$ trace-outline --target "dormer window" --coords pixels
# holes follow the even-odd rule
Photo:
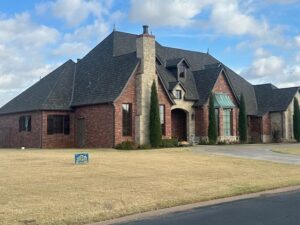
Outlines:
[[[185,63],[183,62],[179,64],[178,67],[178,73],[179,79],[185,79],[186,76],[186,72],[187,68]]]
[[[180,90],[176,90],[175,93],[175,98],[178,99],[182,99],[182,91]]]
[[[186,68],[184,67],[183,71],[180,71],[179,76],[179,78],[183,78],[184,79],[186,75]]]

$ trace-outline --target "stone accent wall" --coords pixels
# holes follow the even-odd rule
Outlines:
[[[150,104],[151,86],[154,80],[157,80],[155,60],[155,37],[148,34],[144,34],[137,37],[136,42],[137,52],[137,56],[141,61],[139,75],[138,73],[136,83],[137,105],[137,114],[135,124],[136,122],[136,128],[135,139],[138,144],[144,144],[149,143],[149,120]]]
[[[111,104],[100,104],[102,105],[85,106],[76,108],[75,115],[75,131],[76,129],[76,121],[79,119],[85,119],[85,146],[83,147],[89,148],[110,147],[114,147],[114,106]],[[75,133],[75,146],[77,146],[77,138]]]
[[[28,112],[24,113],[18,113],[6,115],[0,115],[0,148],[18,148],[22,147],[31,148],[41,148],[41,124],[42,112]],[[31,132],[24,132],[26,131],[19,132],[19,117],[29,115],[31,116]]]
[[[194,105],[194,101],[188,101],[184,100],[185,92],[180,85],[178,85],[174,88],[173,93],[175,95],[176,90],[181,90],[182,95],[182,99],[175,99],[175,106],[174,104],[171,108],[171,110],[177,109],[181,109],[185,111],[186,113],[186,122],[187,128],[186,126],[187,132],[186,130],[187,136],[187,141],[189,142],[193,142],[195,139],[195,110],[193,106]]]

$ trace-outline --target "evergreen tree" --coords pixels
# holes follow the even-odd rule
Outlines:
[[[217,130],[215,114],[214,101],[213,93],[212,95],[211,93],[209,100],[209,122],[208,133],[209,143],[214,144],[216,143],[217,139]]]
[[[294,138],[298,141],[296,142],[300,142],[300,112],[298,100],[295,97],[294,99],[294,109],[293,122]]]
[[[243,94],[242,93],[240,100],[239,118],[239,132],[240,142],[242,143],[246,143],[247,141],[247,120],[246,109],[245,102]]]
[[[150,143],[152,147],[158,147],[161,145],[162,137],[162,133],[160,121],[159,108],[158,98],[157,94],[157,90],[155,81],[154,80],[151,89],[151,93],[150,112],[149,130],[150,132]]]

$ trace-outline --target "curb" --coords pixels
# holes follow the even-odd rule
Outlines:
[[[279,193],[290,192],[300,190],[300,185],[295,186],[287,187],[264,191],[253,193],[224,198],[206,201],[204,202],[195,203],[184,205],[177,206],[163,209],[151,211],[140,213],[135,214],[118,218],[95,223],[87,224],[85,225],[111,225],[117,223],[122,223],[127,222],[134,221],[147,218],[148,217],[154,217],[162,215],[167,214],[184,211],[196,208],[210,206],[215,205],[232,202],[236,201],[241,200],[249,199],[259,197],[263,197],[267,195],[277,194]]]

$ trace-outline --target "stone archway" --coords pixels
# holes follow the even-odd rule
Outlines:
[[[172,129],[172,138],[175,138],[179,140],[180,141],[187,141],[187,114],[184,110],[180,109],[174,109],[171,111]]]

